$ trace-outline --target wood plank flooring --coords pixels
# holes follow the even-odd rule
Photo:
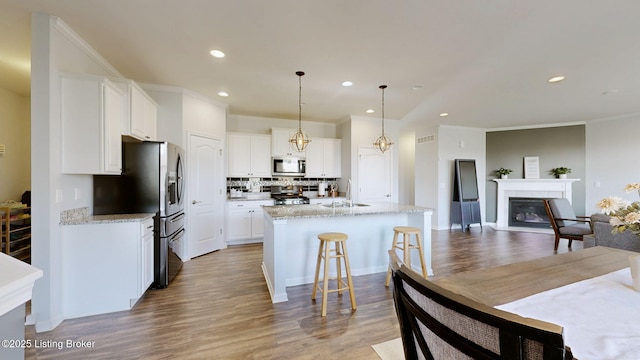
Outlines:
[[[51,332],[35,333],[33,326],[27,326],[25,336],[33,345],[50,346],[25,350],[25,359],[334,359],[378,359],[371,345],[399,337],[391,290],[384,287],[385,273],[353,277],[358,309],[351,312],[348,294],[339,296],[335,293],[329,294],[328,313],[325,318],[320,317],[321,303],[310,300],[311,284],[288,288],[289,302],[272,304],[261,272],[262,245],[256,244],[230,247],[186,262],[182,270],[167,289],[149,291],[131,311],[66,320]],[[553,236],[549,234],[497,231],[485,226],[484,231],[473,227],[470,232],[455,231],[432,231],[433,268],[437,278],[464,271],[489,267],[553,255]],[[90,341],[91,348],[67,348],[68,341]],[[562,240],[558,252],[567,252],[567,241]],[[582,249],[582,243],[574,240],[573,251]]]

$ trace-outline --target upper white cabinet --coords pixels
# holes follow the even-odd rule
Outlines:
[[[272,128],[271,142],[272,156],[276,157],[283,156],[293,156],[299,158],[305,158],[307,153],[303,152],[299,152],[291,148],[290,145],[289,140],[298,129],[290,129]]]
[[[311,144],[307,147],[306,166],[306,177],[323,178],[336,178],[341,177],[341,139],[317,138],[313,138]]]
[[[157,139],[157,103],[142,89],[134,81],[125,79],[118,79],[114,82],[118,83],[127,94],[126,99],[126,115],[124,119],[122,135],[130,136],[143,141],[153,141]]]
[[[271,137],[267,135],[236,133],[227,133],[227,140],[228,157],[227,162],[227,177],[271,177],[271,151],[270,147],[271,143]]]
[[[121,126],[124,114],[124,94],[115,84],[104,77],[78,74],[63,74],[61,78],[61,111],[62,133],[62,172],[69,174],[121,174]]]

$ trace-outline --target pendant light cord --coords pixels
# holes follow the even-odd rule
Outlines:
[[[384,92],[387,85],[380,85],[379,88],[382,89],[382,105],[381,109],[382,121],[382,135],[383,137],[385,133],[384,130]]]
[[[296,73],[299,77],[299,129],[301,132],[301,112],[302,110],[301,95],[302,88],[301,83],[301,78],[305,73],[301,71],[296,72]]]

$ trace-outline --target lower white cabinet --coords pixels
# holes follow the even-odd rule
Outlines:
[[[269,206],[273,205],[273,200],[258,200],[254,201],[248,200],[246,201],[228,201],[226,215],[226,238],[227,244],[238,244],[242,243],[259,242],[257,239],[262,239],[264,233],[263,229],[264,217],[262,206]]]
[[[95,223],[62,226],[62,247],[61,251],[62,277],[62,298],[64,318],[74,318],[131,309],[152,283],[154,276],[154,254],[153,217],[144,220],[123,222]]]

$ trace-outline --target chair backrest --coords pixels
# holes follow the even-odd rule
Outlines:
[[[548,203],[554,219],[576,219],[576,216],[571,204],[566,198],[556,198],[552,199],[548,199]],[[569,226],[573,225],[577,223],[576,221],[566,220],[556,220],[557,227],[562,227]]]
[[[399,322],[405,355],[406,359],[432,359],[436,360],[463,359],[538,359],[550,360],[572,359],[571,352],[564,347],[563,328],[557,325],[529,318],[524,318],[508,312],[498,310],[442,288],[406,267],[393,251],[389,251],[394,285],[394,301]]]

